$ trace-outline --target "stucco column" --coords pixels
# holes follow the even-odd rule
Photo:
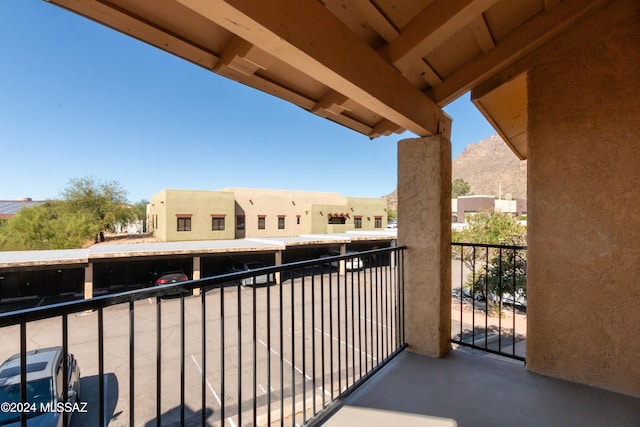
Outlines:
[[[440,357],[450,350],[451,310],[451,277],[450,273],[451,253],[451,150],[450,141],[442,135],[437,136],[403,140],[398,143],[398,245],[407,247],[405,255],[405,323],[406,339],[411,351],[426,355]]]
[[[84,298],[89,299],[93,297],[93,264],[89,263],[85,268],[84,289]]]

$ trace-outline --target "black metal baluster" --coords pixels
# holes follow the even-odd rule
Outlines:
[[[357,276],[357,281],[358,309],[358,337],[359,359],[359,373],[360,371],[359,379],[363,377],[362,364],[362,304],[361,306],[362,301],[361,288],[362,288],[361,273],[361,269],[358,269]],[[364,259],[362,259],[363,265],[364,269]]]
[[[220,410],[221,418],[220,422],[222,426],[224,426],[225,420],[225,406],[226,408],[225,399],[225,324],[224,287],[224,283],[220,287],[220,375],[221,379]]]
[[[331,271],[329,274],[329,335],[330,357],[330,374],[331,396],[331,400],[335,399],[334,398],[334,371],[333,342],[333,297],[333,281],[332,279],[333,275]]]
[[[488,245],[485,249],[485,255],[486,253],[485,260],[485,334],[484,332],[485,337],[484,342],[485,340],[484,348],[487,349],[488,347],[488,337],[489,331],[488,322],[489,312],[489,308],[491,297],[489,290],[489,258],[490,254]]]
[[[376,355],[377,363],[380,363],[381,359],[380,354],[381,343],[380,334],[380,322],[379,324],[380,316],[379,317],[380,309],[379,284],[380,270],[380,266],[379,257],[380,256],[376,255],[376,261],[375,284],[375,327],[376,349]]]
[[[462,244],[460,247],[461,256],[460,269],[460,330],[459,339],[462,343],[463,335],[463,319],[464,297],[464,247]]]
[[[180,297],[180,417],[181,425],[185,425],[185,315],[184,294],[181,294]]]
[[[267,425],[271,427],[271,408],[272,404],[271,379],[271,289],[269,285],[267,287],[266,303],[267,305],[267,320],[266,318],[267,334]]]
[[[26,323],[21,321],[20,326],[20,357],[21,355],[20,364],[20,385],[21,383],[20,392],[20,401],[24,406],[27,402],[27,354],[26,331]],[[20,422],[22,427],[27,427],[27,411],[20,411]]]
[[[352,259],[351,282],[351,331],[352,353],[352,384],[356,383],[355,360],[355,353],[356,349],[355,342],[355,317],[354,284],[354,271],[353,269],[355,261],[355,266],[359,272],[359,267],[358,263],[361,259],[357,258]]]
[[[311,318],[312,326],[311,324],[312,340],[312,378],[313,400],[313,410],[312,412],[315,416],[317,405],[317,399],[316,392],[317,388],[316,369],[316,324],[315,315],[316,311],[315,300],[315,264],[311,266],[312,270],[311,275]]]
[[[369,352],[368,337],[368,326],[367,322],[368,318],[367,301],[367,290],[370,289],[370,280],[367,280],[367,272],[369,272],[369,276],[370,278],[371,266],[371,257],[367,256],[367,262],[368,266],[363,273],[364,280],[363,283],[363,292],[364,318],[360,320],[364,323],[364,339],[365,367],[365,375],[368,371],[368,356]]]
[[[284,421],[285,417],[284,412],[284,327],[283,323],[284,319],[283,296],[283,283],[280,279],[279,292],[279,333],[280,367],[280,425],[284,427]]]
[[[321,364],[322,386],[322,407],[324,408],[326,405],[326,401],[325,396],[326,396],[325,355],[325,329],[324,288],[324,272],[322,272],[321,278],[320,289],[321,293],[320,297],[321,301],[321,306],[320,310],[321,318]]]
[[[129,360],[130,364],[129,369],[129,379],[130,377],[129,386],[129,423],[132,427],[134,425],[135,407],[135,342],[134,306],[134,302],[130,300],[129,305]]]
[[[338,269],[336,278],[337,282],[336,287],[337,297],[336,301],[337,327],[337,336],[338,376],[338,394],[342,393],[342,357],[341,334],[341,327],[340,304],[340,264],[345,261],[338,261]]]
[[[68,336],[68,315],[63,313],[62,318],[62,340],[63,362],[63,402],[68,402],[69,398],[68,394],[69,388],[69,365]],[[63,425],[68,425],[69,419],[69,414],[67,411],[63,411]]]
[[[252,350],[253,354],[253,406],[253,426],[257,425],[257,314],[256,291],[256,287],[255,282],[252,288],[252,320],[253,318],[252,332],[253,346]],[[269,284],[268,278],[267,280],[267,287]],[[267,278],[269,277],[267,274]]]
[[[238,362],[237,366],[238,376],[238,389],[237,406],[238,426],[242,426],[242,318],[241,295],[242,287],[240,283],[237,286],[237,334],[238,356]],[[255,286],[256,278],[254,275],[253,280],[253,286]]]
[[[161,374],[162,370],[161,363],[162,333],[161,312],[161,298],[156,296],[156,324],[157,322],[156,331],[156,425],[159,427],[161,424]]]
[[[472,279],[471,286],[472,308],[472,336],[471,345],[475,347],[475,305],[476,297],[475,293],[476,273],[476,246],[473,246],[472,249],[473,256],[472,261]]]
[[[104,372],[104,326],[103,309],[101,306],[98,310],[98,371],[99,379],[98,377],[99,387],[99,423],[105,427],[107,426],[107,422],[105,414],[105,395]]]
[[[295,276],[292,275],[290,291],[291,309],[291,349],[292,353],[291,358],[291,371],[292,377],[291,381],[292,385],[292,412],[291,416],[292,420],[292,426],[295,427],[295,416],[296,412],[295,408],[296,400],[296,392],[295,383],[296,379],[295,364],[295,303],[294,298]]]
[[[205,287],[200,287],[201,303],[201,319],[202,323],[201,327],[202,357],[201,359],[202,363],[201,388],[201,424],[205,427],[207,418],[206,391],[207,354],[206,335],[206,296]]]
[[[306,377],[306,335],[305,302],[306,304],[305,295],[305,273],[304,268],[302,268],[301,291],[301,304],[302,326],[302,337],[301,341],[302,351],[302,388],[303,398],[302,402],[303,406],[303,423],[307,422],[306,391],[307,386]]]
[[[498,292],[498,296],[499,300],[498,301],[499,305],[498,314],[498,352],[502,352],[502,319],[503,293],[502,289],[503,289],[502,285],[503,267],[503,253],[502,248],[499,248],[499,271]],[[514,296],[515,299],[515,293]]]

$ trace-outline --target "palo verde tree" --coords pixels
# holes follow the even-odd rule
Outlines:
[[[467,276],[465,287],[475,295],[484,298],[491,296],[496,300],[500,300],[504,294],[512,295],[513,299],[526,298],[526,250],[522,248],[526,243],[526,229],[518,223],[512,215],[493,211],[476,213],[468,218],[468,229],[452,232],[452,241],[460,243],[477,243],[489,245],[498,245],[502,247],[466,247],[454,246],[453,251],[454,258],[462,260],[467,268],[471,273]]]

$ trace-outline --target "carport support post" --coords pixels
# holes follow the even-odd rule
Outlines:
[[[193,258],[193,280],[200,280],[201,278],[201,257],[197,256],[196,256],[194,257]],[[195,288],[194,290],[193,288],[193,296],[198,295],[200,294],[200,290],[199,288]]]
[[[339,274],[341,275],[345,275],[346,273],[346,267],[345,269],[346,264],[346,260],[342,259],[344,260],[339,261]],[[340,255],[346,255],[346,244],[341,244],[340,247]]]
[[[84,299],[91,299],[93,296],[93,263],[89,263],[85,268],[84,289]]]
[[[429,137],[402,140],[398,144],[398,211],[399,217],[398,244],[407,247],[404,262],[405,292],[405,324],[406,340],[411,350],[421,354],[437,357],[443,356],[450,350],[451,317],[451,142],[442,134]]]
[[[275,252],[275,266],[279,266],[282,265],[282,252],[283,251],[279,250]],[[275,276],[275,284],[279,285],[281,282],[281,273],[276,271]]]

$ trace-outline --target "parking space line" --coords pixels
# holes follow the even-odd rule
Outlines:
[[[280,355],[277,351],[273,349],[268,347],[267,344],[262,341],[263,340],[258,339],[258,342],[264,346],[266,348],[267,348],[279,358],[280,358],[288,365],[292,367],[299,373],[305,377],[308,381],[313,381],[313,378],[306,374],[299,368],[295,366],[291,365],[293,364],[285,358],[280,356]],[[325,390],[325,394],[329,396],[331,396],[331,394]]]
[[[340,344],[341,343],[348,347],[346,348],[351,348],[358,352],[365,355],[370,358],[374,361],[377,361],[377,359],[368,353],[360,349],[353,346],[342,340],[339,340]],[[316,331],[322,333],[326,336],[335,340],[338,341],[337,337],[332,337],[328,332],[324,331],[324,332],[320,329],[319,328],[315,328]]]
[[[206,376],[205,377],[205,381],[209,389],[220,406],[222,406],[222,403],[220,398],[214,389]],[[203,373],[201,368],[193,354],[191,354],[191,358],[196,367],[202,376]],[[225,420],[233,427],[237,427],[237,426],[231,417],[229,417]]]

